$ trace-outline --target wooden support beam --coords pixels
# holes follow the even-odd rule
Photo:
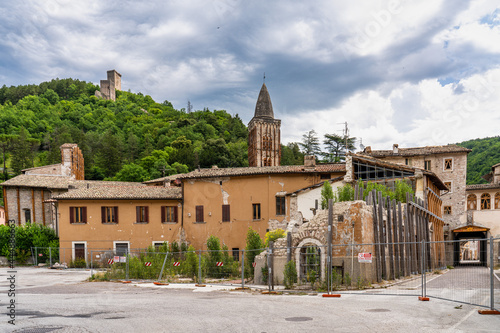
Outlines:
[[[394,258],[393,243],[394,243],[392,235],[393,227],[391,212],[392,212],[392,208],[391,201],[389,197],[387,197],[387,221],[386,230],[387,234],[388,258],[389,265],[388,278],[394,280],[395,278],[394,262]]]
[[[381,282],[381,264],[380,247],[378,225],[378,214],[377,209],[376,190],[373,190],[369,195],[371,199],[369,200],[373,200],[373,231],[375,247],[375,258],[376,264],[377,282]]]
[[[384,207],[383,204],[383,200],[382,193],[378,191],[378,214],[379,236],[379,241],[381,244],[380,249],[382,278],[387,280],[387,272],[385,252],[385,247],[387,242],[386,239],[384,230],[383,211]]]

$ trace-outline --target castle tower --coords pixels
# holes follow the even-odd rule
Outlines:
[[[281,120],[274,118],[274,114],[270,96],[264,82],[260,91],[256,105],[254,116],[248,126],[249,133],[248,144],[248,154],[249,166],[253,167],[272,166],[279,166],[281,159],[280,130]]]
[[[100,80],[100,91],[96,91],[95,94],[97,97],[115,101],[116,99],[116,90],[121,91],[121,74],[114,70],[108,70],[107,73],[107,80]]]

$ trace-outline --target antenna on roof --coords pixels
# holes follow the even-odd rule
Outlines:
[[[265,80],[266,76],[265,75],[265,71],[264,73],[263,78],[263,82],[265,85]]]

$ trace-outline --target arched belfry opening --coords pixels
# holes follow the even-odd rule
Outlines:
[[[281,161],[280,126],[282,121],[274,118],[274,114],[271,99],[265,83],[264,83],[260,91],[256,104],[254,116],[248,126],[249,133],[248,150],[249,167],[275,166],[279,166]]]

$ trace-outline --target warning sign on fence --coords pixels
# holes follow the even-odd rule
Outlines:
[[[118,256],[114,256],[114,260],[113,258],[114,262],[120,262],[120,257]]]
[[[223,266],[223,262],[218,262],[217,261],[216,266],[219,267]]]
[[[255,269],[256,266],[256,262],[253,262],[252,265]]]
[[[372,263],[372,254],[370,253],[358,253],[358,262],[361,263]]]
[[[121,263],[126,263],[127,262],[127,258],[124,256],[119,257],[120,260],[118,261]]]
[[[177,266],[175,267],[180,266],[180,262],[175,262],[174,261],[173,266]]]
[[[110,265],[114,263],[114,260],[113,259],[109,259],[108,261],[108,265],[109,263]]]
[[[44,255],[41,253],[37,255],[42,256]]]
[[[145,262],[145,266],[148,267],[152,266],[151,265],[151,262]]]

